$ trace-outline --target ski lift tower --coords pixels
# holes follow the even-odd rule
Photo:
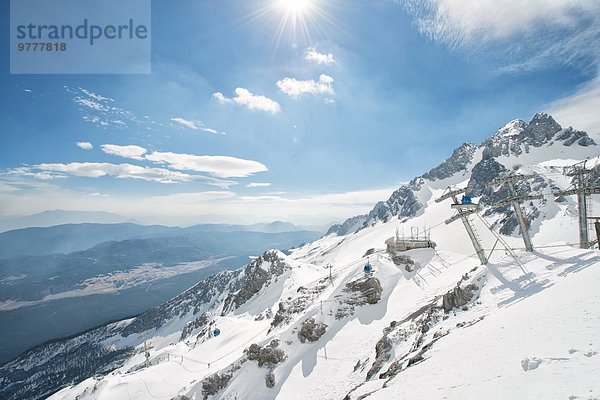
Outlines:
[[[543,195],[527,195],[519,196],[516,191],[515,187],[515,183],[519,181],[533,179],[537,176],[533,175],[510,175],[503,177],[497,178],[492,181],[492,185],[507,185],[511,193],[511,197],[498,202],[493,205],[493,207],[501,207],[512,204],[516,214],[525,246],[526,252],[533,252],[533,246],[529,234],[529,226],[525,218],[521,204],[526,201],[542,199]]]
[[[471,198],[466,193],[466,188],[448,191],[434,202],[438,203],[450,198],[454,201],[450,207],[458,212],[454,216],[445,221],[447,225],[459,219],[461,219],[475,250],[478,257],[482,265],[486,265],[488,261],[478,236],[469,218],[470,215],[477,213],[479,206],[478,204],[472,202]],[[457,196],[464,193],[460,202],[459,201]]]
[[[600,186],[591,186],[589,183],[589,176],[591,169],[586,168],[586,161],[564,168],[564,173],[567,176],[577,178],[573,189],[563,191],[556,193],[556,196],[578,195],[579,225],[580,248],[589,248],[588,223],[588,204],[587,202],[590,195],[595,194],[600,194]]]

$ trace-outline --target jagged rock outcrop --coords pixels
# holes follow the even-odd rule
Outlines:
[[[356,306],[362,306],[368,304],[376,304],[381,298],[383,291],[380,281],[374,277],[362,277],[360,279],[347,283],[343,291],[348,294],[343,299],[339,300],[340,304],[335,315],[335,319],[341,319],[349,315],[352,315]]]
[[[515,120],[510,122],[499,130],[482,144],[483,149],[483,158],[489,158],[513,155],[517,156],[530,151],[530,147],[539,147],[557,142],[561,142],[565,146],[570,146],[576,143],[581,146],[587,147],[595,143],[586,132],[575,130],[571,127],[564,129],[549,115],[545,113],[537,113],[528,124],[521,120]]]
[[[507,188],[501,189],[500,191],[496,192],[491,182],[495,179],[506,173],[507,169],[501,164],[493,158],[485,158],[473,166],[471,177],[467,186],[467,192],[470,196],[477,197],[482,196],[481,203],[492,204],[511,195]]]
[[[347,284],[344,290],[352,293],[354,295],[349,297],[346,301],[349,304],[357,305],[372,304],[376,304],[381,298],[383,290],[379,279],[372,277],[365,278],[362,278]]]
[[[428,172],[423,174],[421,178],[431,180],[433,181],[445,179],[461,171],[467,172],[466,168],[470,164],[477,149],[476,145],[472,143],[463,143],[461,146],[455,149],[450,157],[445,160],[439,165]]]
[[[325,235],[335,234],[339,236],[342,236],[353,233],[362,227],[367,218],[367,214],[361,215],[349,218],[341,224],[336,224],[331,226]]]
[[[224,301],[222,315],[225,315],[232,310],[239,307],[246,302],[262,289],[265,284],[273,277],[279,276],[291,268],[284,260],[283,253],[276,250],[272,250],[266,252],[262,255],[250,263],[244,270],[231,289],[231,292]]]
[[[383,222],[387,222],[395,217],[401,219],[415,216],[418,210],[422,208],[422,204],[418,200],[415,195],[413,188],[408,185],[404,185],[394,191],[387,201],[377,203],[373,209],[368,215],[367,220],[364,222],[363,227],[371,226],[372,225],[379,221]]]
[[[470,284],[463,287],[461,287],[458,285],[453,289],[445,294],[444,294],[442,302],[444,311],[447,313],[453,309],[462,307],[469,303],[472,300],[474,293],[480,289],[474,284]]]
[[[298,337],[301,343],[310,342],[315,342],[321,338],[326,332],[327,325],[323,323],[316,323],[314,318],[309,318],[303,322],[300,329],[298,333]]]
[[[367,374],[367,380],[371,379],[376,373],[380,371],[384,363],[390,360],[393,347],[393,343],[386,334],[377,342],[375,349],[376,351],[376,357],[374,362]]]
[[[263,347],[255,343],[245,350],[246,355],[248,360],[257,361],[259,367],[273,367],[285,360],[287,357],[284,351],[279,348],[280,342],[275,339],[270,342],[267,346]]]
[[[284,299],[279,302],[277,311],[271,323],[270,331],[291,321],[293,316],[302,312],[310,305],[312,304],[314,299],[329,285],[329,278],[324,278],[318,282],[318,284],[310,288],[300,287],[297,289],[298,297]]]
[[[226,387],[229,382],[233,376],[233,372],[228,372],[221,374],[217,373],[209,376],[202,381],[202,389],[203,399],[206,400],[211,396],[215,395],[221,390]]]
[[[180,340],[184,340],[191,335],[193,331],[199,328],[204,327],[211,321],[211,317],[209,313],[204,313],[193,320],[188,322],[182,331],[180,338]]]
[[[270,372],[265,375],[265,383],[266,387],[270,388],[274,387],[276,382],[275,380],[275,376],[273,372]]]

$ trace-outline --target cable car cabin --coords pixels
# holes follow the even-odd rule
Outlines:
[[[460,203],[451,205],[451,208],[456,209],[475,209],[479,207],[479,205],[475,203],[472,202],[472,198],[468,195],[466,194],[462,196],[461,201]]]
[[[217,329],[214,329],[213,333],[213,337],[218,337],[220,334],[221,333],[219,328],[215,328]]]
[[[366,277],[367,276],[371,276],[373,274],[373,270],[371,265],[370,262],[366,262],[368,263],[364,265],[363,271]]]

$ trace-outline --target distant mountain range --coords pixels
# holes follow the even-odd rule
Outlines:
[[[60,225],[48,227],[33,227],[13,230],[0,233],[0,259],[26,255],[35,256],[40,256],[58,253],[69,253],[88,249],[98,244],[109,241],[120,241],[130,239],[177,236],[199,234],[210,232],[260,232],[264,233],[307,232],[313,232],[310,237],[322,232],[304,229],[293,224],[279,221],[249,225],[209,224],[196,225],[185,228],[156,225],[141,225],[130,223],[109,224],[89,223]]]
[[[145,226],[128,223],[118,224],[71,224],[42,228],[27,228],[0,233],[0,340],[4,345],[0,352],[0,363],[34,345],[98,325],[112,319],[122,318],[142,312],[176,295],[210,274],[227,268],[235,269],[247,262],[250,256],[257,255],[271,248],[287,249],[320,238],[322,232],[300,230],[291,224],[277,223],[247,226],[221,225],[199,225],[187,228],[156,226]],[[276,231],[295,229],[289,232],[261,232],[257,229]]]
[[[130,222],[131,223],[136,223],[136,221],[113,213],[98,211],[55,210],[48,210],[32,215],[14,218],[0,218],[0,232],[29,227],[47,227],[64,224],[95,223],[110,224]]]

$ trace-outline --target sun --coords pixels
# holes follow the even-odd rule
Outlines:
[[[275,30],[269,35],[272,41],[273,49],[278,49],[283,43],[295,48],[301,46],[307,47],[315,45],[314,35],[321,37],[327,36],[325,31],[333,28],[340,29],[331,17],[328,10],[337,2],[341,2],[345,0],[260,0],[259,5],[256,9],[242,19],[242,23],[262,25],[260,27],[271,27]]]
[[[299,15],[297,14],[302,14],[309,11],[312,5],[312,0],[278,0],[278,6],[282,8],[286,12],[292,14]]]

